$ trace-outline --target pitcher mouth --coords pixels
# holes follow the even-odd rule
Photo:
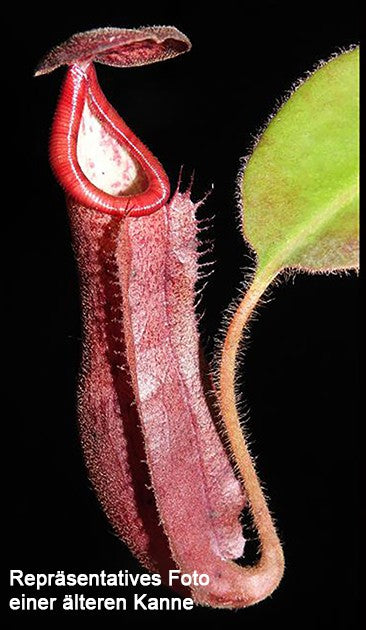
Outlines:
[[[122,217],[147,215],[156,211],[166,203],[169,197],[170,189],[168,179],[161,164],[134,134],[106,99],[100,88],[93,64],[89,63],[72,65],[68,71],[56,111],[50,140],[50,156],[51,164],[57,178],[68,194],[80,204],[105,213]]]

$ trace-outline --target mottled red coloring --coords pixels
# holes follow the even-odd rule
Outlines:
[[[75,63],[68,71],[55,114],[50,143],[50,161],[55,174],[67,193],[81,204],[109,214],[137,216],[148,214],[162,206],[168,199],[170,190],[169,181],[160,163],[126,125],[106,99],[99,87],[93,64],[84,69]],[[92,118],[98,121],[105,131],[106,136],[124,149],[125,154],[129,156],[136,169],[136,176],[134,185],[122,195],[113,195],[98,187],[83,172],[77,154],[77,145],[84,109],[86,102]],[[94,152],[97,147],[94,142]]]
[[[93,59],[114,65],[137,65],[176,55],[189,48],[189,41],[174,28],[158,27],[136,31],[121,29],[103,29],[75,36],[48,56],[37,73],[47,72],[63,63],[71,63],[56,112],[50,144],[51,164],[66,193],[75,250],[80,273],[84,335],[78,406],[82,442],[89,474],[101,503],[115,529],[144,566],[165,576],[174,565],[186,573],[208,573],[210,584],[191,588],[195,602],[216,606],[241,607],[257,601],[270,592],[271,582],[264,569],[242,568],[233,561],[242,555],[245,543],[239,518],[245,502],[242,487],[235,475],[217,429],[217,418],[212,414],[205,390],[194,302],[198,268],[196,207],[188,193],[177,191],[169,201],[169,182],[162,166],[128,128],[102,94],[92,64]]]
[[[190,50],[191,44],[188,38],[175,27],[156,26],[137,29],[127,29],[110,27],[91,30],[73,35],[67,41],[51,50],[40,63],[37,68],[35,74],[39,75],[51,72],[61,65],[70,65],[74,63],[82,64],[88,64],[93,61],[108,65],[121,67],[138,66],[153,63],[174,57]]]

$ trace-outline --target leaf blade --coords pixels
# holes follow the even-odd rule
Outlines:
[[[322,66],[296,90],[272,120],[260,139],[245,169],[242,184],[244,213],[243,226],[245,236],[258,255],[258,272],[268,267],[275,272],[287,267],[299,267],[313,271],[324,271],[358,267],[358,49],[352,49]]]

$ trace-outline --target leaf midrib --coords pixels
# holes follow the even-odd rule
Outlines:
[[[275,249],[269,260],[262,265],[260,255],[259,256],[258,272],[262,275],[266,271],[271,274],[275,271],[279,271],[287,266],[286,263],[293,254],[305,244],[307,238],[316,234],[333,218],[356,198],[358,193],[358,178],[356,175],[356,181],[348,186],[347,190],[335,196],[333,200],[321,212],[317,212],[309,221],[305,220],[293,232],[289,240],[287,238],[285,244]]]

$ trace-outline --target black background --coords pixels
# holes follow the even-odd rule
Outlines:
[[[64,70],[33,80],[32,71],[45,52],[75,32],[101,26],[175,25],[189,36],[194,46],[189,54],[161,64],[126,70],[98,66],[98,77],[107,96],[126,121],[164,165],[174,188],[181,164],[187,177],[195,169],[194,198],[200,198],[214,183],[214,190],[201,214],[215,217],[214,227],[216,271],[205,292],[202,328],[209,349],[219,328],[223,312],[236,294],[250,261],[238,228],[234,192],[240,157],[245,155],[276,103],[297,78],[333,52],[358,41],[357,3],[285,3],[266,0],[255,4],[244,1],[215,7],[210,3],[135,3],[135,7],[104,3],[100,9],[64,5],[33,13],[8,24],[13,53],[6,65],[13,79],[8,117],[13,151],[9,178],[15,174],[9,202],[1,211],[8,225],[3,244],[6,255],[6,279],[10,280],[11,329],[3,331],[3,341],[10,346],[12,360],[7,381],[10,406],[3,424],[11,429],[4,443],[8,458],[6,484],[10,489],[8,550],[10,567],[32,572],[119,570],[141,571],[139,565],[112,532],[90,487],[80,451],[75,413],[75,391],[80,349],[78,284],[62,191],[55,182],[48,165],[47,148],[49,129]],[[357,430],[358,366],[357,278],[354,273],[347,276],[300,276],[273,289],[270,302],[262,308],[251,326],[251,340],[239,379],[250,413],[247,424],[259,472],[266,486],[285,551],[287,566],[284,580],[272,597],[254,607],[236,612],[195,608],[193,612],[57,613],[11,613],[11,628],[25,627],[62,616],[66,622],[86,624],[98,617],[106,627],[118,627],[125,622],[175,621],[178,616],[188,622],[225,622],[263,629],[273,622],[296,628],[301,620],[315,628],[357,628],[359,434]],[[166,589],[149,589],[149,595],[167,594]]]

